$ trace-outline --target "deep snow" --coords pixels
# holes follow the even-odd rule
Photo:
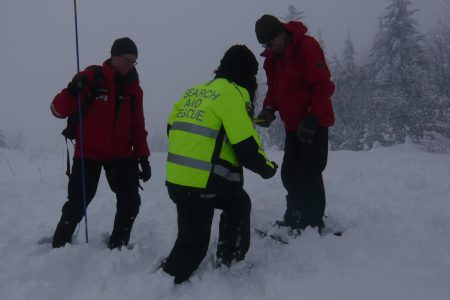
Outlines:
[[[212,264],[217,236],[217,212],[215,218],[209,254],[190,281],[180,286],[174,286],[170,277],[156,269],[162,258],[168,254],[176,236],[176,217],[175,206],[168,198],[164,184],[166,153],[152,153],[151,162],[154,177],[144,185],[141,210],[134,227],[131,240],[134,245],[133,250],[111,251],[103,243],[104,236],[111,230],[115,207],[114,198],[103,176],[96,197],[88,210],[89,244],[84,243],[84,225],[80,227],[77,239],[72,245],[59,249],[52,249],[50,244],[37,245],[37,241],[52,234],[66,196],[65,155],[39,154],[23,151],[0,150],[0,299],[196,299],[377,299],[450,299],[450,155],[423,153],[408,144],[365,152],[331,151],[325,177],[328,204],[326,214],[347,229],[342,237],[330,236],[321,237],[311,228],[285,246],[253,234],[251,247],[245,262],[228,269],[214,269]],[[284,208],[284,191],[278,174],[272,179],[266,181],[247,171],[245,187],[252,199],[252,228],[265,228],[282,215]],[[269,157],[281,165],[282,152],[269,151]]]

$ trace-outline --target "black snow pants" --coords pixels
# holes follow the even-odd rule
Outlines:
[[[251,201],[247,193],[242,189],[221,194],[210,195],[197,192],[176,191],[169,187],[169,196],[175,203],[177,207],[178,225],[178,233],[176,241],[170,254],[163,264],[163,270],[174,277],[174,283],[180,283],[188,279],[206,256],[210,240],[211,227],[215,208],[222,210],[219,225],[219,235],[216,254],[217,264],[229,266],[235,261],[243,260],[250,247],[250,221]]]
[[[86,196],[87,206],[91,202],[96,193],[102,168],[104,168],[107,180],[111,189],[116,195],[116,212],[113,230],[109,242],[109,247],[114,248],[128,244],[133,224],[138,213],[141,201],[138,189],[139,183],[137,162],[134,158],[128,157],[106,162],[102,162],[88,159],[84,159]],[[68,200],[63,206],[62,211],[62,215],[55,231],[53,238],[53,247],[61,247],[71,242],[72,236],[78,223],[81,221],[84,215],[83,198],[81,159],[74,158],[68,186]]]
[[[309,225],[313,227],[318,226],[319,228],[323,227],[323,219],[326,203],[326,199],[322,173],[327,165],[328,147],[328,128],[320,127],[317,130],[312,143],[308,144],[299,142],[295,132],[287,132],[286,136],[284,154],[281,170],[281,176],[282,182],[287,192],[286,200],[287,206],[284,216],[284,223],[293,228],[303,229]]]

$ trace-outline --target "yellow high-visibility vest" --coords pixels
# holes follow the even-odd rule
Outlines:
[[[211,174],[217,175],[230,182],[243,182],[242,170],[236,171],[240,166],[232,146],[252,136],[260,144],[260,140],[246,108],[250,104],[249,95],[247,90],[225,79],[219,78],[192,88],[185,91],[181,99],[176,102],[167,122],[171,127],[169,132],[168,153],[166,168],[167,182],[187,187],[206,188]],[[265,153],[260,149],[260,153],[266,157]],[[225,161],[225,164],[218,161]]]

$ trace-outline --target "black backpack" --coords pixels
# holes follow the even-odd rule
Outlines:
[[[70,177],[70,162],[69,151],[68,147],[67,140],[70,140],[72,144],[74,139],[76,138],[76,127],[80,119],[79,112],[77,112],[70,115],[67,119],[67,123],[65,128],[63,129],[62,134],[65,138],[66,143],[67,163],[66,175]],[[94,70],[94,75],[92,85],[90,90],[88,93],[88,97],[83,103],[81,108],[82,116],[86,113],[87,109],[95,98],[99,95],[99,83],[103,76],[102,71],[102,67],[98,65],[92,65],[88,67],[87,66],[86,70]]]
[[[102,71],[102,67],[98,65],[91,65],[86,68],[86,70],[94,70],[94,75],[92,85],[90,90],[88,93],[88,97],[83,103],[81,108],[82,116],[86,113],[87,109],[95,98],[99,95],[99,83],[103,76]],[[67,139],[73,141],[76,137],[76,127],[80,119],[79,112],[77,112],[70,115],[67,119],[67,123],[65,128],[63,129],[62,134],[65,138],[67,144]]]

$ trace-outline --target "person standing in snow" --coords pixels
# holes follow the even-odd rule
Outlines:
[[[272,177],[276,173],[277,165],[269,160],[261,148],[261,143],[252,123],[253,113],[253,103],[257,86],[256,78],[258,63],[253,53],[245,45],[235,45],[228,49],[221,60],[214,79],[187,90],[179,101],[175,104],[168,121],[168,156],[166,166],[168,195],[176,205],[178,220],[178,235],[170,254],[162,264],[163,270],[174,277],[174,282],[178,284],[188,279],[205,257],[209,245],[214,209],[222,209],[219,228],[219,238],[216,255],[218,265],[231,266],[232,262],[243,260],[250,247],[250,221],[251,201],[243,186],[243,167],[247,168],[266,179]]]
[[[331,75],[326,63],[323,51],[317,41],[312,37],[306,34],[307,29],[302,22],[294,21],[283,23],[271,15],[264,15],[254,23],[257,40],[265,49],[261,55],[265,58],[264,67],[267,77],[268,90],[261,111],[255,121],[258,126],[268,127],[275,118],[275,114],[277,110],[285,126],[286,135],[283,161],[281,169],[281,180],[287,192],[286,200],[287,205],[283,220],[277,222],[278,225],[291,227],[297,231],[309,226],[313,227],[318,226],[319,234],[324,226],[323,218],[326,204],[326,200],[322,174],[327,164],[328,148],[328,128],[334,124],[334,116],[331,99],[335,86],[330,79]]]
[[[148,181],[152,175],[148,158],[150,153],[147,141],[143,109],[143,92],[140,86],[137,72],[135,68],[138,51],[134,42],[128,37],[116,39],[111,48],[111,58],[96,68],[88,68],[75,76],[65,89],[56,95],[51,105],[51,111],[56,118],[66,118],[78,113],[77,97],[80,96],[83,119],[83,152],[81,148],[79,124],[73,127],[76,140],[72,171],[69,176],[68,191],[68,200],[62,208],[62,215],[54,233],[52,244],[54,248],[62,247],[71,241],[75,228],[84,216],[82,178],[82,166],[81,155],[84,154],[84,170],[87,206],[91,201],[96,192],[102,168],[104,169],[110,188],[116,195],[116,212],[113,229],[108,242],[110,249],[119,248],[128,244],[133,224],[138,213],[141,201],[138,190],[139,180]]]

